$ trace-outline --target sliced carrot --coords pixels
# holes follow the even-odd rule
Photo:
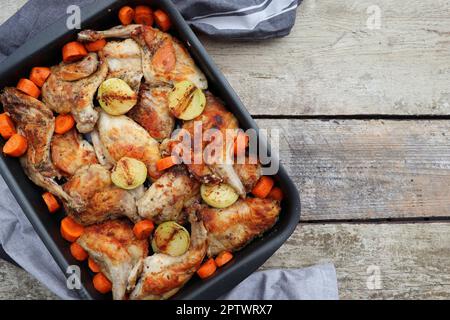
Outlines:
[[[86,49],[82,43],[74,41],[74,42],[67,43],[63,48],[62,50],[63,56],[63,61],[66,62],[73,62],[81,59],[87,56],[88,54],[87,50]]]
[[[211,258],[203,264],[197,271],[198,276],[203,279],[207,278],[214,274],[217,268],[215,261],[213,258]]]
[[[267,197],[272,189],[274,184],[274,180],[268,176],[264,176],[260,178],[260,179],[252,191],[252,192],[255,196],[259,198],[263,198],[263,199]]]
[[[49,76],[50,76],[51,72],[50,68],[44,67],[34,67],[31,71],[30,76],[30,80],[39,87],[42,87],[45,83]]]
[[[105,294],[111,291],[112,289],[112,284],[106,276],[102,273],[98,273],[94,276],[93,280],[93,284],[95,289],[99,292],[103,294]]]
[[[78,261],[83,261],[87,259],[88,259],[88,253],[77,243],[75,242],[71,244],[70,249],[72,256]]]
[[[5,144],[3,150],[4,153],[9,156],[14,157],[20,157],[26,153],[28,146],[27,139],[21,135],[19,134],[14,134]]]
[[[174,156],[171,156],[164,158],[157,161],[156,166],[158,171],[163,171],[177,165],[178,162],[176,157]]]
[[[221,267],[229,262],[233,259],[233,255],[232,253],[227,251],[223,251],[215,258],[215,262],[218,267]]]
[[[79,224],[70,217],[65,217],[61,222],[61,226],[60,230],[63,238],[68,241],[71,242],[75,242],[82,234],[84,230],[83,226]]]
[[[121,8],[119,12],[119,19],[124,26],[130,25],[132,23],[135,16],[135,12],[132,8],[128,6],[125,6]]]
[[[86,49],[90,52],[98,52],[100,51],[106,46],[107,42],[105,39],[100,39],[98,40],[93,42],[89,42],[85,43],[85,45]]]
[[[154,22],[153,12],[151,8],[147,6],[137,6],[135,10],[135,13],[134,20],[137,24],[141,24],[149,26],[152,26]]]
[[[270,192],[268,195],[268,198],[279,201],[283,200],[284,196],[282,190],[278,187],[274,187]]]
[[[47,192],[43,194],[42,197],[48,208],[50,213],[53,213],[59,210],[60,209],[60,205],[57,200],[55,196],[49,192]]]
[[[136,223],[133,229],[133,231],[137,239],[142,240],[147,239],[152,233],[155,227],[154,226],[153,222],[149,220],[143,220],[137,223]]]
[[[4,113],[0,115],[0,132],[1,136],[5,139],[9,139],[10,138],[15,134],[17,133],[15,126],[12,120],[8,114]]]
[[[71,114],[67,114],[65,115],[58,115],[55,120],[55,133],[59,134],[63,134],[69,131],[73,128],[75,124],[75,120]]]
[[[17,85],[17,89],[28,95],[37,99],[40,95],[41,94],[41,90],[37,87],[35,83],[30,80],[23,78],[21,78]]]
[[[234,148],[234,154],[238,156],[244,154],[249,144],[249,139],[248,135],[243,132],[239,132],[235,139]]]
[[[169,17],[166,13],[159,9],[154,12],[154,17],[155,21],[159,28],[161,30],[164,32],[168,31],[171,27],[171,22]]]
[[[91,258],[89,258],[88,261],[88,265],[91,271],[95,273],[99,273],[101,270],[97,263]]]

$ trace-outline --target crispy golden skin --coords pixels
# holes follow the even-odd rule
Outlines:
[[[84,210],[72,210],[66,207],[67,213],[84,226],[102,222],[106,220],[113,219],[125,216],[134,221],[139,220],[135,200],[135,193],[131,191],[127,191],[119,188],[114,185],[111,180],[110,173],[106,168],[95,163],[94,165],[86,166],[78,170],[74,176],[70,178],[64,186],[64,190],[72,197],[82,199],[85,204]]]
[[[200,184],[196,180],[189,177],[185,169],[181,166],[178,166],[165,174],[153,183],[151,187],[146,191],[144,195],[137,203],[139,215],[145,219],[149,219],[158,224],[167,221],[175,221],[181,224],[186,223],[186,217],[182,210],[194,202],[199,199]]]
[[[54,135],[52,139],[51,148],[51,154],[53,163],[57,169],[61,171],[66,176],[71,176],[75,174],[77,170],[85,166],[98,163],[93,147],[86,141],[82,137],[75,129],[73,129],[66,133],[61,135]]]
[[[145,259],[142,276],[130,296],[131,300],[159,300],[168,299],[181,289],[186,282],[189,281],[194,274],[198,269],[206,254],[207,246],[207,236],[206,231],[202,222],[196,218],[195,214],[191,214],[189,218],[191,225],[191,242],[189,250],[183,255],[179,257],[173,257],[163,254],[155,254]]]
[[[237,163],[233,166],[236,172],[243,184],[247,193],[251,192],[260,178],[262,174],[261,166],[259,162],[257,161],[256,157],[245,157],[245,163],[241,164]]]
[[[206,206],[200,211],[200,215],[208,232],[208,256],[213,257],[223,251],[236,251],[242,248],[255,238],[271,228],[277,221],[280,211],[280,207],[279,202],[267,199],[248,198],[244,200],[240,200],[230,207],[225,209],[216,209]]]
[[[113,220],[85,228],[84,232],[76,242],[88,252],[90,257],[100,266],[101,270],[112,283],[113,298],[116,300],[121,300],[125,298],[129,277],[133,270],[148,254],[148,240],[137,240],[133,233],[132,226],[128,221],[120,220]]]
[[[175,126],[175,118],[170,114],[168,103],[168,96],[172,88],[169,86],[151,85],[145,84],[141,86],[139,97],[139,102],[127,115],[147,130],[150,135],[155,139],[159,141],[169,138],[173,131]]]

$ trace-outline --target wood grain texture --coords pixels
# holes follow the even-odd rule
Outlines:
[[[450,223],[422,223],[420,224],[328,224],[324,225],[312,224],[303,224],[299,226],[294,234],[280,250],[264,265],[263,269],[282,268],[296,268],[329,262],[334,262],[337,272],[340,299],[450,299],[450,227]],[[378,290],[375,280],[376,269],[379,269],[380,283]]]
[[[253,115],[319,115],[378,114],[412,115],[425,114],[448,114],[450,110],[450,54],[450,1],[393,0],[340,0],[304,0],[300,6],[296,25],[288,38],[259,42],[238,42],[218,41],[202,38],[205,46]],[[372,30],[366,26],[369,15],[366,9],[376,4],[381,10],[381,28]]]
[[[2,24],[7,20],[17,11],[28,1],[26,0],[3,0],[1,4],[0,17],[0,24]]]
[[[450,216],[450,121],[441,120],[418,121],[374,120],[367,121],[361,120],[286,120],[262,119],[257,121],[261,128],[280,130],[280,157],[299,189],[302,201],[302,220],[369,219]]]

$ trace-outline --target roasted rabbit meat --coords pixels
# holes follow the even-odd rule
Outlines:
[[[159,149],[159,143],[149,135],[149,133],[135,122],[126,116],[112,116],[102,111],[98,123],[98,139],[93,140],[95,149],[103,150],[107,154],[106,159],[115,163],[124,157],[134,158],[143,162],[147,167],[149,176],[153,179],[157,179],[161,174],[156,167],[156,163],[161,157]]]
[[[188,207],[199,198],[200,185],[196,180],[189,177],[185,169],[181,166],[178,166],[166,173],[153,183],[150,188],[146,191],[144,195],[137,203],[139,215],[143,218],[151,220],[158,224],[167,221],[175,221],[184,225],[186,218],[182,210]]]
[[[248,198],[244,200],[240,200],[230,207],[223,209],[216,209],[206,206],[201,210],[200,215],[208,232],[208,256],[213,257],[223,251],[234,251],[239,250],[249,243],[253,239],[271,228],[276,223],[281,209],[279,202],[268,199]]]
[[[73,129],[64,134],[55,134],[52,139],[51,146],[51,154],[53,163],[58,170],[65,176],[73,176],[77,171],[79,169],[85,166],[98,163],[93,147],[89,142],[83,139],[82,135],[78,134],[76,130]]]
[[[79,33],[78,38],[82,41],[93,41],[105,38],[132,38],[140,45],[142,54],[142,65],[144,76],[147,82],[151,84],[163,83],[170,84],[180,81],[188,80],[194,83],[198,88],[207,89],[208,86],[206,78],[202,72],[197,67],[184,46],[170,35],[159,30],[148,26],[134,25],[130,25],[125,27],[117,27],[104,31],[100,31],[86,30]]]
[[[90,257],[99,265],[102,272],[112,283],[112,291],[114,300],[122,300],[126,298],[126,294],[128,283],[128,279],[134,268],[139,265],[148,254],[148,241],[136,239],[132,230],[132,226],[128,221],[120,220],[113,220],[85,228],[84,232],[77,242],[83,249],[87,251]]]
[[[134,221],[138,221],[139,217],[137,213],[136,202],[136,198],[137,192],[128,191],[118,188],[112,183],[110,171],[98,164],[86,166],[78,170],[74,176],[70,178],[64,186],[64,190],[72,197],[80,199],[86,204],[83,210],[73,210],[70,208],[66,208],[69,215],[83,225],[89,225],[102,222],[106,220],[113,219],[125,216]]]
[[[52,68],[52,73],[42,88],[42,93],[43,101],[47,104],[49,108],[58,113],[63,114],[72,113],[77,123],[77,128],[80,133],[87,133],[92,131],[98,119],[98,112],[94,110],[93,100],[98,88],[105,79],[108,73],[108,65],[105,63],[92,58],[95,63],[91,66],[89,62],[84,65],[79,62],[75,63],[75,67],[64,63]],[[79,74],[86,76],[75,81],[68,81],[66,72],[64,70],[70,67],[73,75],[77,70],[76,66],[80,67]],[[93,70],[95,71],[89,75],[87,74]]]
[[[174,257],[160,253],[147,257],[144,261],[143,272],[136,286],[130,295],[130,299],[135,300],[160,300],[167,299],[176,294],[181,287],[191,278],[200,266],[206,254],[207,246],[207,234],[202,221],[198,219],[195,214],[191,214],[189,218],[191,225],[191,241],[189,249],[184,255],[178,257]]]

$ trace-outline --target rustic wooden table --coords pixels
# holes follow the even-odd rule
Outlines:
[[[300,224],[292,237],[262,268],[297,268],[330,261],[336,265],[341,299],[450,298],[450,121],[450,1],[396,0],[340,0],[304,0],[299,10],[297,23],[291,35],[282,39],[260,42],[223,42],[202,38],[205,46],[262,128],[277,128],[282,130],[281,157],[300,190],[302,201],[302,215]],[[0,298],[53,298],[50,293],[5,262],[0,262]],[[6,0],[0,13],[1,23],[26,1]]]

